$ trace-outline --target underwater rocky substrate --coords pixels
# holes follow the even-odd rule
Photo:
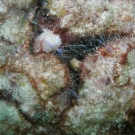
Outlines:
[[[1,6],[4,10],[0,11],[1,18],[0,43],[0,100],[0,135],[8,134],[12,135],[25,134],[40,135],[38,134],[53,135],[100,135],[125,135],[134,134],[134,121],[135,113],[134,109],[135,103],[134,97],[135,69],[134,60],[135,54],[134,25],[134,4],[129,1],[100,1],[92,0],[91,2],[78,0],[75,2],[71,0],[67,1],[52,0],[50,1],[46,0],[34,1],[27,1],[1,1]],[[35,54],[36,50],[41,49],[35,47],[37,39],[45,37],[46,32],[50,37],[56,35],[59,42],[53,42],[60,47],[55,48],[51,41],[49,44],[52,52],[39,53]],[[42,48],[44,52],[46,50]]]
[[[85,65],[79,63],[82,63],[86,61],[86,64],[91,64],[95,65],[93,63],[89,63],[89,60],[94,62],[95,62],[98,56],[103,55],[103,59],[105,57],[115,56],[115,47],[108,45],[112,42],[119,40],[118,42],[123,39],[116,34],[117,35],[109,35],[109,38],[104,35],[96,36],[96,38],[83,38],[80,41],[67,46],[68,47],[63,47],[63,53],[61,54],[60,55],[57,51],[55,55],[58,55],[58,57],[62,62],[66,63],[68,67],[72,77],[71,82],[71,87],[77,94],[77,96],[74,96],[74,100],[78,101],[74,104],[76,105],[70,104],[74,106],[69,107],[72,111],[71,107],[75,108],[75,106],[78,106],[78,102],[81,102],[81,96],[86,96],[81,94],[80,95],[80,91],[81,87],[83,87],[85,79],[89,75],[90,70],[84,67]],[[101,134],[121,134],[119,135],[128,134],[133,134],[134,132],[134,117],[135,113],[133,108],[129,105],[129,108],[125,109],[125,114],[126,120],[123,116],[123,118],[119,115],[117,113],[113,115],[114,119],[113,121],[113,119],[108,122],[106,120],[106,117],[108,117],[107,119],[111,119],[112,116],[106,116],[104,118],[101,123],[106,126],[106,121],[108,124],[108,128],[102,128],[102,126],[98,129],[96,129],[96,133]],[[128,83],[129,79],[130,78],[126,79],[126,75],[125,79],[121,80],[121,77],[116,77],[112,79],[117,79],[115,80],[119,82],[116,84],[122,88],[119,89],[126,89],[122,87]],[[128,55],[130,54],[126,54],[126,52],[121,52],[120,57],[120,64],[125,65],[128,63]],[[108,76],[107,78],[100,80],[99,79],[99,83],[101,83],[101,82],[105,84],[105,87],[109,88],[108,85],[112,84],[112,80]],[[111,98],[111,94],[107,95],[107,93],[110,93],[106,91],[104,97],[105,95],[104,100]],[[77,129],[77,134],[82,134],[84,133],[86,129],[82,132],[83,131],[78,131],[81,129]],[[135,47],[133,46],[129,49],[128,47],[127,52],[129,52]],[[63,132],[66,129],[64,128],[61,134],[66,134],[66,132]],[[94,86],[90,85],[89,83],[87,87],[92,87]],[[74,131],[71,131],[70,134],[74,134]],[[89,131],[89,132],[85,134],[88,134],[92,131]],[[95,123],[95,127],[96,125],[98,123]],[[102,84],[101,85],[101,90],[102,88]],[[79,111],[79,108],[76,110]],[[99,54],[96,52],[100,52]],[[89,58],[90,55],[91,60]],[[89,59],[88,61],[87,63],[87,59]],[[100,84],[98,84],[100,88]],[[111,58],[110,61],[108,62],[111,62]],[[62,115],[65,116],[65,114]],[[126,50],[126,45],[125,48]],[[97,89],[98,91],[98,86]],[[114,113],[116,112],[111,112]],[[83,122],[82,125],[84,124]],[[89,129],[89,124],[88,127]]]
[[[90,132],[97,132],[101,134],[106,134],[105,132],[111,133],[114,132],[122,134],[134,133],[134,121],[134,111],[131,107],[125,114],[128,119],[124,119],[119,112],[118,108],[121,104],[115,105],[115,94],[118,99],[120,98],[117,92],[121,94],[122,89],[127,89],[133,92],[132,88],[127,85],[134,81],[133,76],[128,77],[127,72],[131,72],[134,68],[133,60],[134,54],[134,50],[130,38],[125,40],[114,35],[107,37],[101,35],[94,38],[83,38],[79,41],[69,45],[61,47],[62,53],[55,51],[49,54],[29,54],[29,47],[26,45],[20,46],[13,56],[13,53],[7,57],[5,64],[1,66],[1,76],[2,80],[1,84],[0,93],[1,105],[6,107],[10,104],[12,109],[19,114],[18,118],[19,121],[23,121],[23,128],[19,128],[22,126],[18,124],[17,131],[7,126],[1,133],[6,133],[9,128],[15,135],[17,132],[24,133],[28,132],[32,134],[51,134],[49,133],[56,134],[83,134],[86,130],[88,135]],[[110,72],[113,64],[109,64],[110,62],[114,62],[116,74],[115,78],[116,84],[113,81],[114,77],[110,78]],[[103,110],[102,116],[106,112],[104,118],[96,118],[93,113],[100,115],[98,108]],[[108,114],[106,111],[109,109],[108,101],[114,103],[111,106],[117,110],[110,109]],[[126,107],[124,104],[124,112],[131,106],[128,102]],[[97,126],[100,121],[101,123],[98,128],[93,128],[95,131],[91,131],[91,127]],[[72,124],[77,125],[69,131],[72,126]],[[129,96],[128,101],[132,95],[132,94],[127,93]],[[117,93],[111,93],[112,89]],[[81,122],[81,116],[85,123]],[[81,126],[85,125],[84,128],[78,128]],[[119,63],[122,65],[115,65],[115,63]],[[106,67],[99,67],[103,64]],[[78,123],[74,122],[79,118]],[[95,82],[94,77],[98,77]],[[95,92],[99,90],[99,95]],[[74,116],[73,112],[76,112],[76,116]],[[117,70],[121,67],[122,71]],[[105,72],[104,76],[100,75]],[[132,64],[132,68],[128,67]],[[90,90],[93,86],[94,90]],[[123,98],[119,101],[123,102]],[[91,111],[87,110],[91,107]],[[112,116],[110,116],[110,112],[112,112]],[[87,102],[90,104],[87,107]],[[92,117],[87,120],[87,117]],[[103,123],[106,127],[102,126]],[[123,49],[123,43],[125,44]],[[37,127],[34,130],[33,127]],[[5,113],[4,111],[0,113]],[[25,119],[25,122],[22,120]],[[15,122],[16,118],[14,118]]]

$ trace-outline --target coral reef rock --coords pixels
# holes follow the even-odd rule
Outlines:
[[[135,38],[124,38],[122,39],[114,39],[106,43],[105,47],[101,47],[96,51],[94,55],[92,54],[87,55],[85,59],[80,63],[76,60],[72,60],[75,62],[74,65],[78,66],[79,69],[82,70],[81,77],[84,82],[79,90],[79,95],[78,104],[71,109],[66,115],[66,120],[64,123],[65,126],[70,126],[70,130],[71,134],[76,133],[80,135],[98,134],[105,134],[105,131],[111,126],[111,122],[116,122],[114,121],[120,122],[123,120],[123,116],[126,110],[130,107],[132,108],[134,105],[133,100],[134,102],[135,90],[134,85],[135,85],[134,81],[135,81],[134,77],[135,67],[134,69],[135,45],[134,47],[135,42]]]
[[[59,27],[62,28],[67,28],[69,31],[69,33],[73,33],[77,35],[82,36],[93,34],[97,34],[102,33],[103,30],[107,29],[108,32],[117,32],[121,31],[122,32],[129,33],[133,31],[135,29],[132,27],[135,20],[134,16],[135,14],[134,9],[134,5],[131,1],[127,0],[121,1],[123,0],[110,0],[112,1],[107,0],[101,1],[103,0],[90,0],[92,1],[86,0],[75,0],[77,1],[69,0],[68,2],[65,0],[60,1],[58,0],[53,0],[51,1],[50,1],[48,6],[50,10],[48,14],[50,15],[57,16],[59,20]]]
[[[135,4],[134,0],[58,0],[0,0],[0,135],[131,135],[135,134],[135,48]]]

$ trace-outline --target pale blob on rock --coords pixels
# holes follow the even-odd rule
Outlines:
[[[55,34],[53,34],[53,32],[47,29],[43,29],[44,32],[40,34],[40,35],[36,37],[34,45],[34,52],[37,53],[42,51],[46,53],[49,53],[53,51],[56,51],[61,44],[61,37],[60,39],[59,35]]]

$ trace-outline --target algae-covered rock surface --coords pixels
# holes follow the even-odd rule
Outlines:
[[[19,0],[0,0],[0,135],[87,135],[135,135],[135,59],[135,4],[134,0],[74,0]]]

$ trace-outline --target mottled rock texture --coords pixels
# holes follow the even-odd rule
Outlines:
[[[135,74],[135,2],[132,0],[77,0],[33,0],[0,0],[0,135],[44,135],[132,135],[135,133],[134,129],[135,125]]]

